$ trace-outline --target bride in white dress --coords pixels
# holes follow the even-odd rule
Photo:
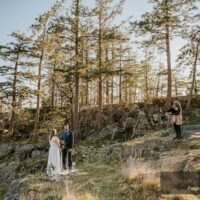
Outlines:
[[[56,129],[53,129],[51,132],[49,140],[50,142],[50,146],[48,159],[47,170],[47,174],[48,176],[52,176],[61,174],[61,156],[60,145],[60,141],[58,137],[57,138],[57,133]]]

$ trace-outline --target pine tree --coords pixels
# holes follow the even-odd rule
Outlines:
[[[145,84],[144,85],[143,87],[145,88],[144,91],[144,101],[148,103],[150,99],[150,92],[151,84],[150,86],[151,78],[151,74],[150,74],[152,70],[152,66],[153,56],[152,52],[148,51],[150,50],[145,49],[144,52],[144,58],[141,62],[140,64],[141,66],[141,71],[143,80],[141,81]]]
[[[188,100],[186,108],[188,109],[190,105],[194,91],[197,91],[195,82],[196,84],[197,68],[198,63],[199,65],[200,48],[200,28],[198,25],[193,27],[189,30],[189,29],[183,34],[185,34],[185,38],[189,41],[181,48],[181,54],[180,54],[178,59],[179,65],[186,66],[186,67],[191,66],[192,66],[191,73],[191,82],[190,91],[188,96]]]
[[[103,58],[104,52],[104,45],[106,45],[108,32],[106,32],[106,31],[111,29],[108,29],[108,25],[116,16],[120,14],[124,2],[123,0],[121,1],[117,4],[113,6],[114,0],[110,1],[111,0],[97,0],[96,7],[94,11],[94,12],[97,16],[97,22],[98,26],[96,31],[97,37],[97,44],[98,42],[97,48],[98,78],[98,104],[99,110],[98,125],[98,129],[101,130],[102,126],[102,121],[103,101],[103,76],[104,66],[106,66],[106,62],[105,55]],[[111,10],[111,6],[112,4],[112,8]]]
[[[196,0],[184,0],[186,1],[178,0],[152,0],[151,2],[153,6],[153,11],[150,13],[146,13],[142,16],[142,20],[134,22],[134,26],[136,31],[140,36],[146,36],[144,42],[146,44],[150,46],[155,45],[161,49],[165,51],[167,60],[167,68],[168,80],[167,97],[166,106],[169,106],[171,100],[172,94],[172,77],[171,54],[171,47],[170,42],[172,39],[173,35],[177,35],[185,25],[189,16],[191,12],[195,7]],[[165,45],[165,48],[162,47]]]
[[[48,43],[48,30],[50,21],[53,16],[55,16],[59,9],[60,9],[61,5],[60,3],[56,3],[51,9],[51,10],[40,16],[38,17],[40,18],[36,19],[36,23],[32,25],[33,34],[35,35],[36,39],[34,44],[32,48],[32,51],[33,57],[37,58],[39,61],[38,65],[37,84],[36,108],[35,119],[33,137],[35,139],[37,139],[38,134],[39,122],[40,113],[41,95],[41,88],[42,72],[43,64],[45,56],[46,50]]]
[[[10,134],[14,135],[14,125],[17,107],[18,105],[17,98],[22,94],[19,90],[20,86],[21,78],[26,77],[27,79],[29,74],[28,71],[22,70],[25,66],[29,65],[29,63],[26,63],[24,60],[27,55],[29,46],[31,41],[31,37],[27,37],[23,34],[19,32],[13,32],[11,35],[14,41],[5,46],[0,46],[0,51],[1,49],[0,55],[8,64],[2,67],[1,68],[0,73],[5,75],[6,81],[1,83],[1,86],[4,91],[8,93],[8,97],[9,97],[11,93],[11,115],[9,125],[9,130]],[[9,89],[11,86],[11,92],[9,95]],[[23,88],[26,90],[27,86]]]

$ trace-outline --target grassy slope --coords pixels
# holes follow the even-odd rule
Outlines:
[[[172,199],[195,199],[198,197],[190,196],[182,196],[176,197],[172,196],[164,197],[161,194],[160,190],[156,187],[146,187],[141,183],[137,183],[122,175],[123,161],[114,161],[108,162],[102,161],[99,156],[99,160],[93,163],[87,163],[87,162],[80,166],[81,172],[80,176],[73,177],[73,187],[76,191],[81,192],[87,192],[97,196],[103,200],[138,200],[163,199],[167,198]],[[152,154],[159,156],[159,159],[154,160],[154,156],[151,156],[151,158],[145,158],[144,162],[149,164],[158,170],[174,170],[187,169],[187,167],[195,167],[195,169],[200,169],[199,151],[199,147],[194,145],[194,141],[184,140],[177,143],[173,142],[172,136],[161,137],[163,133],[159,132],[155,132],[145,136],[128,142],[115,144],[115,146],[121,146],[125,149],[130,147],[134,148],[133,147],[139,144],[143,145],[149,141],[153,141],[160,140],[167,142],[169,142],[170,150],[160,149],[155,150]],[[99,150],[99,154],[104,153],[104,151]]]
[[[196,169],[200,169],[200,161],[199,156],[200,150],[198,142],[195,140],[183,140],[178,143],[173,142],[172,135],[169,135],[162,131],[148,133],[144,136],[125,142],[121,142],[100,147],[91,146],[87,145],[79,147],[88,157],[85,158],[77,163],[77,167],[80,171],[80,175],[72,176],[59,180],[58,182],[46,180],[43,173],[34,174],[34,179],[27,182],[26,189],[22,191],[21,198],[25,195],[29,194],[34,199],[40,199],[45,200],[50,199],[55,200],[59,199],[66,200],[146,200],[169,199],[174,199],[195,200],[195,197],[189,197],[184,196],[174,197],[163,197],[158,187],[150,185],[147,187],[139,180],[130,178],[130,174],[135,170],[139,170],[134,167],[128,176],[124,176],[121,169],[124,169],[125,161],[125,157],[128,150],[138,148],[138,145],[147,150],[143,157],[137,157],[137,160],[141,160],[145,163],[147,163],[157,170],[161,170],[166,169],[171,170],[175,170],[191,168],[191,164]],[[5,182],[0,184],[0,200],[9,186],[9,182]],[[110,149],[115,147],[123,149],[120,153],[115,153],[111,154],[111,158],[107,159],[106,155],[107,155]],[[169,148],[157,148],[157,145],[161,143],[168,144]]]

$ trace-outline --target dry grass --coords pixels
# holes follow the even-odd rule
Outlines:
[[[70,188],[66,187],[65,193],[62,198],[62,200],[99,200],[99,198],[94,196],[88,192],[84,192],[83,194],[77,193],[74,191],[72,190],[74,189],[68,189]]]
[[[158,200],[199,200],[200,198],[198,196],[192,195],[164,195]]]
[[[151,188],[158,189],[159,189],[160,185],[160,181],[158,177],[157,178],[156,174],[150,174],[145,177],[144,178],[142,182],[142,186],[144,190],[147,189]]]
[[[94,196],[86,190],[82,192],[77,192],[77,188],[73,187],[73,185],[71,181],[66,179],[64,182],[63,180],[57,181],[45,181],[38,179],[31,183],[29,183],[28,188],[29,193],[27,196],[27,191],[25,190],[23,194],[20,197],[20,199],[36,199],[41,200],[45,199],[60,200],[99,200],[99,198],[95,196]]]
[[[124,178],[130,181],[133,181],[141,185],[144,190],[147,189],[152,188],[157,189],[160,187],[160,183],[159,176],[157,176],[158,172],[149,165],[144,162],[141,162],[133,159],[129,159],[125,165],[122,169],[122,174]]]

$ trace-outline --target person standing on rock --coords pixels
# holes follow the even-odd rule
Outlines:
[[[171,122],[174,126],[174,129],[176,133],[176,135],[175,139],[180,139],[182,138],[181,133],[182,117],[182,110],[181,103],[178,101],[174,101],[173,103],[172,101],[171,107],[168,111],[171,115]]]
[[[68,124],[67,123],[64,127],[64,130],[61,135],[61,143],[63,147],[62,150],[62,157],[63,169],[66,170],[66,165],[67,167],[66,163],[66,161],[68,165],[68,169],[71,170],[72,168],[72,149],[74,145],[74,137],[73,133],[70,129],[70,125]]]

